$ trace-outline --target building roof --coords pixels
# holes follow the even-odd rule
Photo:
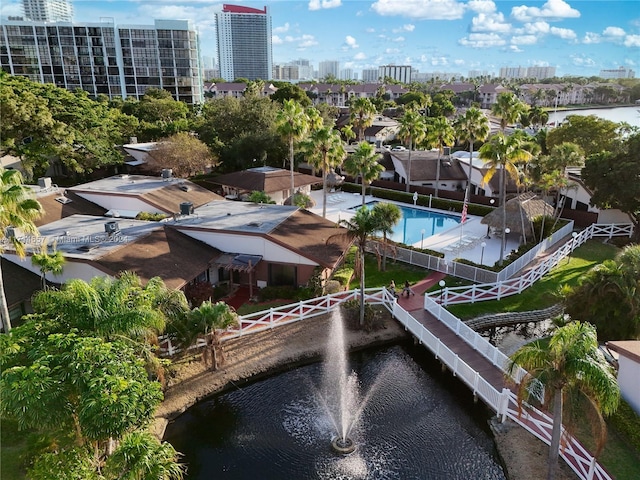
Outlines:
[[[219,176],[212,180],[214,183],[235,188],[246,192],[259,191],[263,191],[268,194],[274,192],[291,189],[291,174],[289,170],[282,169],[271,167],[258,167],[239,172],[235,172]],[[296,172],[294,172],[294,184],[297,187],[322,183],[322,179],[317,177]]]
[[[412,183],[419,182],[435,182],[437,174],[437,169],[438,151],[411,151],[411,173],[410,178]],[[440,181],[467,181],[467,175],[457,158],[441,155]],[[390,152],[391,159],[395,162],[401,163],[406,171],[409,164],[409,151],[402,151],[400,152]]]
[[[80,214],[98,216],[104,216],[107,210],[100,206],[81,197],[72,191],[66,190],[67,191],[53,193],[43,196],[39,196],[38,200],[42,206],[44,211],[44,215],[35,221],[37,227],[48,224],[72,215]]]
[[[222,254],[219,250],[184,234],[174,228],[165,225],[161,228],[151,231],[128,244],[126,248],[117,249],[98,259],[96,263],[114,275],[126,270],[134,272],[145,282],[152,278],[157,276],[161,277],[168,288],[179,289],[205,271]]]
[[[168,180],[154,176],[132,175],[118,175],[80,185],[68,189],[80,195],[91,194],[96,203],[100,203],[100,196],[114,196],[138,198],[159,210],[172,214],[180,211],[180,204],[184,202],[190,202],[196,207],[214,200],[220,200],[222,197],[196,184],[186,180],[173,178]]]
[[[620,355],[629,358],[635,362],[640,364],[640,341],[628,340],[630,341],[610,341],[606,342],[607,347],[616,352]]]

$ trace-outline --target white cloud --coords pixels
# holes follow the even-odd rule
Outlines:
[[[505,23],[503,14],[501,13],[489,14],[481,13],[472,19],[471,32],[483,32],[506,33],[511,32],[511,24]]]
[[[465,65],[465,61],[462,59],[456,59],[452,62],[457,66],[460,66]]]
[[[521,49],[516,45],[511,45],[506,49],[509,51],[516,53],[521,53],[524,51]]]
[[[552,27],[551,26],[550,33],[553,35],[566,40],[576,40],[577,36],[575,32],[573,30],[564,28]]]
[[[401,36],[397,37],[391,40],[394,42],[404,42],[405,40],[405,38]]]
[[[366,54],[362,52],[359,52],[354,55],[354,60],[364,60],[367,58]]]
[[[609,26],[605,29],[602,34],[603,36],[612,37],[623,37],[625,36],[625,32],[622,28]]]
[[[290,25],[287,21],[283,26],[273,28],[273,33],[283,33],[289,31]]]
[[[638,65],[638,64],[635,60],[627,58],[626,57],[624,61],[626,65],[634,67]]]
[[[298,48],[306,48],[312,46],[318,45],[318,42],[313,35],[305,34],[303,34],[298,40],[301,42],[298,44]]]
[[[172,5],[142,4],[138,9],[136,13],[138,18],[164,19],[171,18],[175,18],[189,20],[193,22],[201,34],[205,32],[213,32],[215,28],[215,14],[220,11],[219,7],[213,6],[198,7],[183,5]]]
[[[400,53],[400,50],[396,48],[388,48],[384,50],[385,55],[386,54],[396,54]]]
[[[549,0],[541,7],[543,8],[522,6],[513,7],[511,14],[515,19],[520,21],[525,22],[541,18],[552,20],[557,20],[565,18],[580,18],[580,12],[572,7],[563,0]]]
[[[505,45],[506,41],[501,37],[497,34],[493,33],[471,33],[468,37],[464,37],[457,42],[461,45],[466,46],[474,48],[486,48]]]
[[[275,45],[279,45],[284,43],[284,40],[282,39],[277,35],[272,35],[272,44]]]
[[[640,47],[640,35],[627,35],[624,40],[623,45],[627,47]]]
[[[544,21],[535,21],[537,22],[526,23],[523,27],[523,31],[528,34],[546,34],[550,32],[550,27],[548,23]]]
[[[308,5],[308,9],[314,11],[312,10],[328,9],[335,8],[341,6],[341,0],[310,0]]]
[[[577,66],[586,67],[592,67],[596,66],[596,62],[592,59],[588,57],[586,57],[582,55],[573,55],[571,56],[572,60],[572,63]]]
[[[365,32],[368,33],[375,33],[375,29],[371,27],[367,27],[369,28],[366,28]]]
[[[378,14],[384,16],[402,16],[419,19],[444,20],[453,20],[462,18],[465,10],[465,5],[455,0],[406,0],[399,2],[396,0],[378,0],[371,5],[371,9]]]
[[[538,37],[534,35],[522,35],[520,36],[513,36],[510,41],[512,45],[532,45],[536,43],[537,43]]]
[[[445,66],[449,65],[448,59],[446,57],[442,56],[440,57],[432,57],[431,61],[430,62],[432,66]]]
[[[601,37],[599,34],[592,32],[587,32],[584,37],[582,41],[582,43],[587,44],[596,44],[601,42]]]
[[[406,24],[401,27],[393,29],[392,30],[393,33],[407,32],[411,32],[414,31],[415,27],[415,25],[411,24]]]
[[[345,43],[347,47],[352,48],[354,49],[359,47],[355,38],[349,35],[348,34],[345,38]]]
[[[496,11],[496,7],[495,3],[491,0],[470,0],[467,4],[467,8],[477,13],[492,13]]]

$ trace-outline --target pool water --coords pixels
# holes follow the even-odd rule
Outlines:
[[[389,238],[395,242],[411,245],[419,244],[422,240],[441,232],[448,230],[460,224],[460,215],[452,215],[400,205],[398,205],[403,216],[393,229],[393,233]],[[378,202],[374,201],[366,204],[367,207],[372,208]],[[424,230],[424,238],[421,231]]]

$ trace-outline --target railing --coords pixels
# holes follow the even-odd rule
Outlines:
[[[429,295],[434,298],[439,297],[444,305],[450,305],[464,303],[473,303],[481,301],[498,300],[504,297],[520,293],[541,278],[577,248],[593,237],[631,236],[633,229],[633,224],[603,225],[593,223],[590,227],[575,234],[563,245],[542,261],[535,267],[525,272],[522,276],[503,281],[459,287],[445,287],[442,292],[433,292]]]

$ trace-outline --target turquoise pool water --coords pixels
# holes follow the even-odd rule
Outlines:
[[[402,217],[394,229],[391,240],[409,245],[420,243],[423,237],[422,232],[424,229],[424,239],[441,232],[456,226],[460,224],[460,216],[409,207],[409,206],[398,205],[402,213]],[[377,203],[376,201],[365,204],[370,208]]]

